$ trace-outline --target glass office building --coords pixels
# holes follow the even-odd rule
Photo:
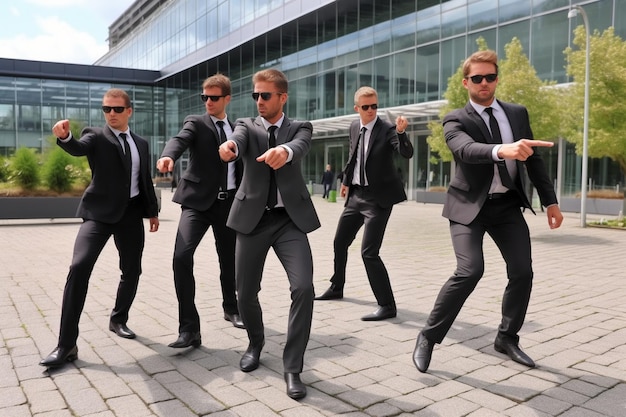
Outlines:
[[[571,43],[574,27],[583,23],[581,19],[568,19],[568,10],[574,5],[581,5],[588,14],[592,31],[614,27],[617,35],[626,38],[626,2],[619,0],[180,0],[138,0],[109,27],[110,51],[95,63],[95,67],[153,72],[159,71],[150,84],[124,83],[132,89],[138,88],[147,110],[148,120],[133,128],[151,139],[154,152],[157,156],[167,139],[178,131],[186,114],[205,112],[199,96],[203,79],[217,72],[229,75],[233,85],[232,100],[228,110],[230,118],[256,115],[255,104],[251,98],[253,73],[264,68],[278,68],[287,74],[290,84],[286,113],[291,118],[310,120],[314,123],[314,142],[303,169],[307,180],[318,183],[327,162],[336,170],[344,165],[348,157],[347,127],[356,117],[353,107],[353,93],[364,84],[378,89],[381,118],[403,114],[409,119],[415,154],[412,160],[398,160],[410,197],[416,191],[449,184],[450,163],[431,164],[432,159],[426,142],[428,121],[437,118],[449,77],[455,72],[464,58],[476,50],[476,39],[481,37],[503,57],[505,44],[517,37],[541,79],[567,83],[564,50]],[[591,159],[588,172],[594,187],[613,187],[624,184],[624,177],[617,165],[608,159]],[[562,179],[562,195],[575,193],[580,187],[581,162],[571,146],[566,146]],[[18,77],[5,77],[0,68],[0,112],[0,122],[21,104],[8,100],[12,93],[18,101],[20,88]],[[42,120],[50,119],[45,100],[47,80],[43,79],[31,89],[40,93]],[[544,153],[552,178],[557,178],[557,150]],[[84,120],[99,121],[98,107],[94,106],[77,111]],[[81,99],[85,106],[102,92],[94,81],[94,95]],[[67,84],[65,96],[66,106],[73,101],[72,84]],[[20,136],[13,139],[15,146],[21,144]]]

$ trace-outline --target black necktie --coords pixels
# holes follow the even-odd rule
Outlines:
[[[223,192],[228,190],[228,185],[227,181],[228,175],[228,163],[223,163],[222,168],[220,184],[220,188]],[[220,139],[220,144],[224,143],[227,139],[223,126],[224,126],[224,121],[219,121],[215,122],[218,126],[219,135]]]
[[[126,133],[120,133],[119,135],[122,140],[124,152],[124,158],[125,158],[124,162],[130,174],[131,171],[132,161],[130,148],[127,140],[127,136]]]
[[[359,167],[360,183],[362,186],[366,186],[365,177],[365,135],[367,128],[362,126],[359,137],[360,155],[360,165]]]
[[[277,203],[277,188],[275,176],[275,170],[269,166],[270,172],[270,182],[267,203],[267,208],[274,208]],[[269,131],[268,148],[272,148],[276,146],[276,141],[275,132],[278,127],[276,126],[270,126],[268,130]]]
[[[489,124],[491,132],[492,139],[492,143],[502,144],[502,139],[501,134],[498,123],[496,119],[493,115],[493,108],[488,106],[485,110],[489,116]],[[506,167],[505,161],[497,161],[496,163],[500,176],[501,181],[504,186],[512,190],[516,188],[512,180]]]

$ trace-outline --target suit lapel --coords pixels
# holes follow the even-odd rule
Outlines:
[[[366,155],[366,161],[369,156],[372,150],[375,145],[375,141],[379,136],[380,131],[382,127],[382,123],[378,115],[375,123],[370,134]]]
[[[263,123],[261,116],[258,116],[254,121],[254,125],[256,126],[257,138],[257,144],[258,148],[262,153],[268,150],[268,135]]]
[[[110,143],[116,147],[120,159],[124,165],[126,165],[124,151],[122,146],[118,138],[108,125],[105,125],[104,130],[103,128],[103,133],[105,137]]]
[[[472,105],[468,102],[469,103],[465,106],[465,110],[469,118],[476,126],[482,134],[484,143],[489,143],[491,140],[491,135],[488,128],[480,114],[478,114]]]
[[[518,118],[513,116],[514,110],[505,103],[498,101],[506,116],[510,125],[513,136],[513,140],[516,141],[520,139],[521,133],[521,127],[517,124]]]
[[[219,132],[217,127],[213,121],[208,113],[203,114],[203,119],[209,130],[212,134],[212,138],[216,145],[216,146],[220,146]]]

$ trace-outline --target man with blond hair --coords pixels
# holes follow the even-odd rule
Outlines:
[[[315,300],[330,300],[343,298],[348,250],[361,226],[365,227],[362,240],[361,253],[370,285],[379,306],[377,310],[363,317],[363,321],[376,321],[396,317],[397,310],[388,272],[379,254],[388,220],[392,211],[393,205],[407,199],[402,181],[394,164],[394,156],[399,153],[403,157],[408,159],[413,156],[413,147],[405,131],[408,124],[407,120],[401,116],[397,117],[395,125],[377,116],[378,98],[376,90],[366,86],[358,89],[354,97],[354,108],[360,117],[350,125],[350,150],[348,163],[345,168],[340,193],[341,197],[346,197],[345,208],[339,220],[334,240],[334,271],[329,289]]]

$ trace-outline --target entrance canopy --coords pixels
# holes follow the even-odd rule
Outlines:
[[[433,118],[438,116],[439,110],[446,102],[446,100],[441,100],[437,101],[433,101],[393,107],[383,108],[378,109],[378,117],[391,119],[390,121],[394,123],[397,116],[403,115],[409,121],[409,125],[420,123],[424,123]],[[358,113],[354,112],[353,114],[322,119],[312,120],[313,130],[315,136],[326,135],[332,135],[343,131],[347,131],[351,122],[358,119]]]

